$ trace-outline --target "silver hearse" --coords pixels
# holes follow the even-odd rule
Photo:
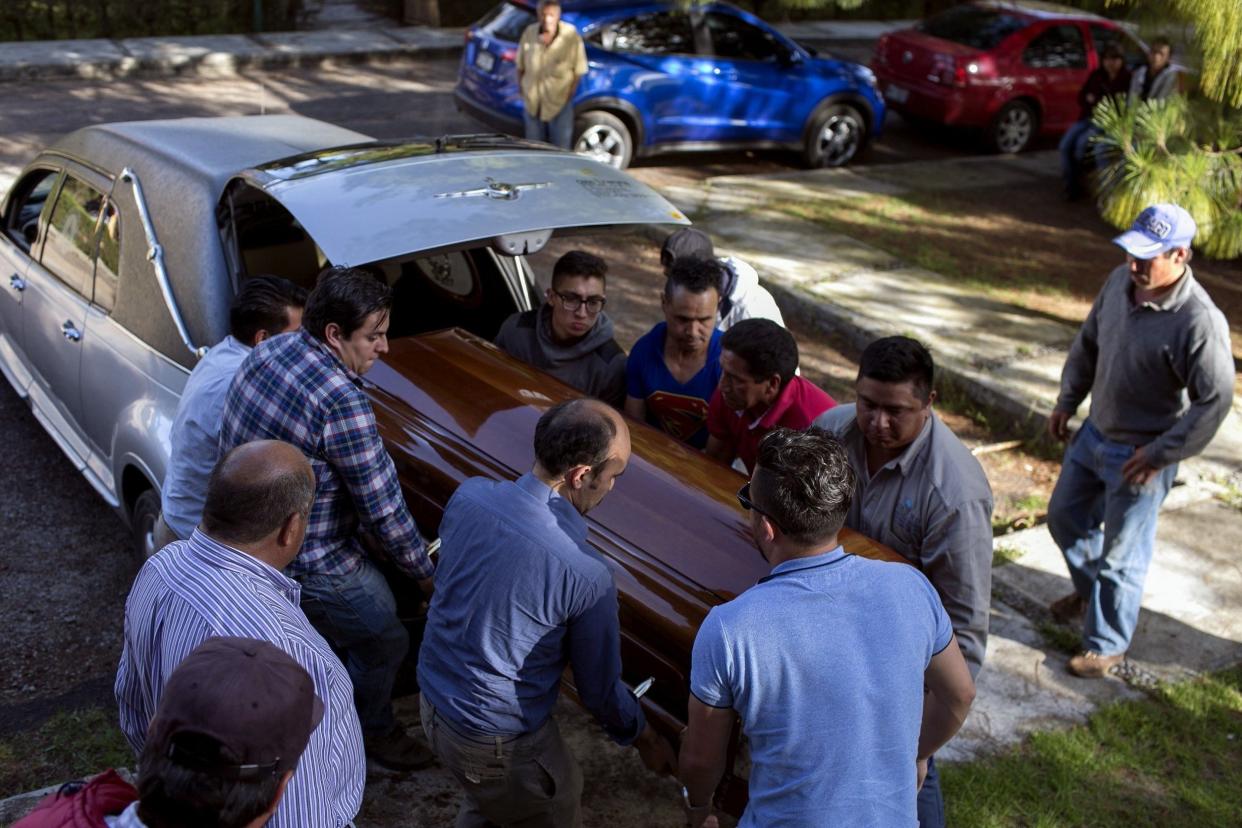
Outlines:
[[[180,392],[198,357],[227,334],[228,306],[239,285],[252,275],[275,274],[309,287],[328,264],[370,265],[393,285],[401,305],[393,314],[393,338],[456,326],[490,340],[507,314],[532,307],[535,283],[522,255],[538,251],[552,234],[590,227],[687,222],[671,204],[627,175],[584,158],[497,135],[386,142],[312,119],[284,115],[137,122],[90,126],[70,134],[39,155],[18,177],[0,212],[0,369],[65,454],[132,529],[140,552],[148,545],[169,449],[169,432]]]

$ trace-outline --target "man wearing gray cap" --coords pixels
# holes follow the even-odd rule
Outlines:
[[[167,680],[139,763],[138,786],[140,798],[111,823],[112,828],[152,828],[175,825],[184,828],[257,828],[267,824],[279,805],[301,757],[324,714],[324,703],[316,694],[312,676],[290,656],[268,642],[240,637],[219,637],[206,639],[179,664]]]
[[[1146,573],[1153,551],[1158,510],[1173,483],[1179,462],[1203,451],[1230,410],[1235,373],[1226,319],[1192,275],[1189,264],[1196,227],[1193,217],[1176,204],[1160,204],[1145,208],[1128,231],[1113,240],[1127,253],[1127,261],[1110,274],[1071,348],[1063,370],[1060,397],[1048,421],[1049,434],[1063,442],[1069,435],[1068,422],[1089,392],[1091,396],[1090,413],[1069,444],[1049,506],[1048,526],[1066,561],[1075,592],[1053,603],[1051,611],[1059,621],[1083,623],[1083,652],[1069,659],[1068,671],[1084,678],[1102,678],[1123,659],[1136,628]]]

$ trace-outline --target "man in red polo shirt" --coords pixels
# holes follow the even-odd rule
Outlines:
[[[797,344],[792,334],[782,326],[768,319],[752,318],[737,323],[724,333],[721,342],[721,379],[709,403],[707,422],[709,434],[706,451],[709,456],[729,465],[739,458],[749,471],[753,470],[758,444],[764,435],[778,427],[805,430],[817,416],[837,405],[830,395],[797,374],[799,357]]]

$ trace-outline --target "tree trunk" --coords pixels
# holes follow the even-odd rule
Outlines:
[[[403,21],[408,24],[414,24],[432,26],[441,26],[440,0],[404,0]]]

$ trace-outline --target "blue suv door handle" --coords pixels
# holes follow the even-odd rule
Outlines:
[[[66,320],[62,326],[62,332],[67,341],[73,342],[77,342],[81,340],[81,332],[79,331],[71,320]]]
[[[17,274],[11,274],[9,282],[11,287],[20,292],[26,290],[26,282]]]

